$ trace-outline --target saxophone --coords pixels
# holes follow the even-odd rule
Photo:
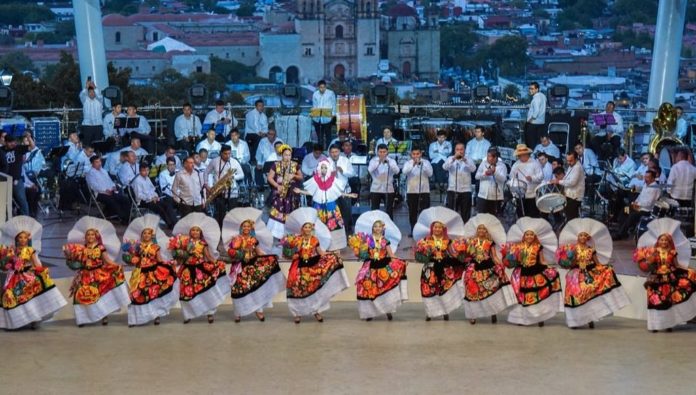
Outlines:
[[[289,192],[290,184],[294,175],[291,168],[293,163],[289,163],[287,171],[286,170],[283,174],[283,179],[280,190],[280,196],[281,198],[285,198]],[[282,168],[282,164],[281,162],[281,166]]]
[[[219,178],[210,190],[207,198],[205,204],[207,205],[220,195],[223,192],[231,187],[233,181],[233,177],[236,173],[236,169],[232,167],[232,169]]]

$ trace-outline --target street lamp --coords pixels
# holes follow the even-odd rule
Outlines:
[[[9,71],[5,69],[0,73],[0,79],[2,83],[3,86],[5,86],[9,87],[11,84],[13,78],[13,74]]]

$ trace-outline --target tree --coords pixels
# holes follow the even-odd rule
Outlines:
[[[488,51],[488,58],[493,59],[494,62],[500,66],[500,70],[502,74],[514,76],[522,75],[526,67],[529,62],[529,58],[527,54],[527,42],[525,38],[516,36],[506,36],[495,41]]]
[[[472,31],[471,26],[467,24],[456,24],[454,25],[445,25],[441,27],[440,34],[440,51],[441,57],[440,62],[443,67],[461,66],[465,63],[465,59],[469,56],[468,54],[477,42],[478,38],[476,34]]]
[[[513,98],[520,98],[521,94],[519,87],[515,84],[507,84],[502,91],[503,97],[508,98],[508,97]]]
[[[248,17],[254,15],[252,14],[256,11],[255,2],[253,1],[247,0],[242,2],[236,12],[236,15],[242,17]]]
[[[137,13],[139,10],[139,0],[109,0],[104,3],[102,8],[103,14],[107,14],[112,13],[124,15],[129,15]]]
[[[561,30],[570,30],[584,27],[589,28],[593,26],[593,19],[601,16],[605,9],[606,5],[604,0],[567,0],[561,2],[563,10],[562,12],[558,14],[557,21]]]
[[[210,57],[211,65],[211,74],[218,74],[226,83],[248,83],[253,82],[264,81],[266,80],[256,77],[256,72],[254,66],[247,66],[239,62],[226,60],[213,55]]]
[[[80,106],[79,93],[83,88],[85,82],[81,80],[79,68],[72,55],[65,52],[61,52],[61,58],[57,64],[46,67],[45,76],[44,80],[59,94],[55,96],[63,99],[63,103],[58,103],[59,107],[65,104],[72,107]]]
[[[46,6],[33,3],[17,2],[10,2],[12,3],[0,4],[0,25],[4,24],[17,26],[29,23],[35,23],[51,21],[55,20],[55,16],[51,10]]]
[[[38,70],[33,63],[33,62],[27,55],[20,51],[14,51],[8,53],[0,58],[0,69],[13,69],[19,72],[30,71],[35,73],[39,71]]]

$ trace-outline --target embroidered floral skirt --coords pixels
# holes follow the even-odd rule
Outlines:
[[[442,260],[429,262],[424,265],[421,273],[420,284],[421,294],[426,312],[427,317],[435,317],[447,314],[461,306],[464,294],[461,284],[462,277],[465,269],[465,265],[454,258],[449,257]]]
[[[500,313],[508,307],[517,303],[516,299],[509,280],[502,265],[496,265],[493,260],[489,259],[482,262],[475,262],[468,265],[463,276],[463,283],[465,295],[463,303],[466,317],[470,319],[475,319],[495,315]]]
[[[146,324],[155,319],[161,317],[168,315],[170,310],[175,306],[179,298],[179,282],[177,278],[176,271],[171,262],[163,262],[144,268],[136,268],[132,273],[129,281],[131,304],[128,309],[128,317],[129,325],[141,325]]]
[[[219,260],[213,262],[205,262],[197,264],[186,264],[179,266],[178,275],[180,283],[180,292],[179,299],[181,302],[183,315],[186,320],[198,317],[202,315],[206,315],[214,314],[218,306],[223,302],[225,298],[230,292],[230,282],[226,275],[226,268],[223,261]]]
[[[553,317],[562,309],[561,286],[560,278],[556,269],[540,264],[527,267],[517,267],[512,271],[511,282],[518,303],[508,315],[508,321],[515,324],[530,325],[542,322]]]
[[[285,288],[286,279],[280,269],[277,256],[273,255],[256,256],[247,263],[238,263],[234,264],[230,274],[231,282],[231,295],[233,300],[236,315],[243,316],[253,313],[267,307],[271,307],[273,298]]]
[[[73,298],[73,304],[77,324],[82,325],[96,322],[130,304],[130,297],[123,270],[119,264],[102,263],[99,267],[79,269],[73,280],[70,293]]]
[[[696,296],[693,296],[696,291],[696,270],[677,267],[668,274],[652,274],[648,276],[645,286],[647,292],[648,314],[648,330],[659,330],[666,329],[685,322],[696,316]]]
[[[402,260],[388,257],[380,260],[366,260],[362,266],[358,274],[355,282],[357,289],[357,297],[359,305],[359,313],[361,319],[372,318],[376,316],[388,313],[393,313],[407,298],[407,287],[406,270],[407,264]]]
[[[67,303],[55,286],[54,281],[50,278],[48,268],[42,266],[21,271],[10,272],[3,288],[2,301],[2,310],[0,314],[0,328],[7,329],[18,329],[34,322],[39,322],[50,317]]]
[[[614,313],[630,303],[629,299],[622,287],[612,267],[599,264],[591,264],[584,268],[571,268],[566,275],[566,284],[564,292],[564,300],[566,319],[568,326],[577,327],[599,320]]]
[[[330,299],[338,293],[348,288],[349,284],[342,260],[334,254],[327,254],[322,257],[317,255],[307,260],[295,258],[290,267],[286,288],[289,309],[295,316],[299,316],[319,313],[328,309]]]

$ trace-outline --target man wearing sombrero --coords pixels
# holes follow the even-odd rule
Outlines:
[[[518,217],[528,216],[531,217],[538,217],[539,215],[535,200],[535,191],[537,187],[543,179],[543,172],[539,162],[531,159],[532,150],[525,144],[518,144],[514,153],[518,159],[511,167],[509,185],[512,192],[518,197],[522,197],[522,204],[517,206],[517,213]]]

